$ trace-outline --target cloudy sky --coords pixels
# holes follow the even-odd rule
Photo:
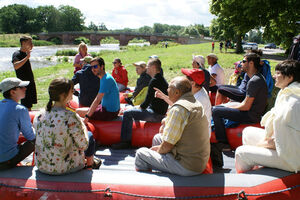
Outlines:
[[[92,21],[97,25],[103,22],[108,29],[137,28],[144,26],[144,25],[151,26],[155,23],[160,23],[172,25],[180,25],[187,26],[191,24],[203,24],[208,27],[214,16],[209,11],[209,0],[53,0],[49,1],[41,0],[0,0],[0,7],[16,3],[17,4],[24,4],[30,7],[34,7],[46,5],[53,5],[57,7],[62,4],[65,5],[69,5],[80,9],[86,19],[85,22],[87,26]]]

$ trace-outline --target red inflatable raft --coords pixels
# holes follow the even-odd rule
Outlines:
[[[236,174],[234,166],[234,153],[230,151],[223,154],[224,160],[224,169],[216,171],[212,174],[205,174],[189,177],[184,177],[155,171],[151,172],[136,172],[134,165],[135,149],[119,150],[112,150],[104,147],[100,147],[95,155],[101,159],[103,163],[99,170],[82,170],[78,172],[67,175],[59,176],[51,176],[40,173],[36,167],[28,166],[17,167],[8,170],[0,171],[0,199],[39,199],[43,200],[66,199],[78,200],[85,199],[113,199],[117,200],[138,199],[225,199],[250,199],[300,199],[300,173],[296,174],[280,170],[268,168],[262,168],[241,174]],[[96,135],[102,144],[111,144],[119,141],[119,130],[120,121],[106,122],[100,122],[92,121],[90,128]],[[133,144],[136,146],[143,144],[150,147],[152,137],[157,131],[159,124],[153,124],[141,122],[134,124]],[[31,113],[32,118],[35,113]]]

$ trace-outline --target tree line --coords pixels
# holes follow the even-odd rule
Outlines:
[[[263,39],[274,42],[277,44],[282,44],[284,48],[288,48],[291,45],[293,37],[300,33],[300,14],[299,10],[300,6],[300,0],[250,0],[246,1],[242,0],[210,0],[210,12],[218,17],[211,21],[210,31],[211,35],[216,39],[220,40],[229,39],[237,41],[237,52],[241,52],[241,41],[247,36],[258,34],[262,35]],[[259,30],[255,32],[249,32],[254,29]]]
[[[120,32],[133,33],[158,34],[174,36],[180,36],[205,37],[209,36],[209,27],[204,27],[204,25],[198,24],[186,26],[171,25],[156,23],[151,27],[147,25],[137,29],[126,28],[117,30],[108,30],[104,22],[97,25],[92,21],[88,26],[85,26],[85,17],[79,9],[66,5],[62,5],[57,8],[51,5],[49,6],[40,6],[36,8],[32,8],[21,4],[13,4],[11,5],[5,6],[0,9],[0,33],[27,33],[50,32],[73,31],[101,31]]]

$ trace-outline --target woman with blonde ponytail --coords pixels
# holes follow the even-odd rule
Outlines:
[[[72,99],[73,91],[73,82],[65,78],[57,78],[52,80],[48,89],[49,97],[49,101],[47,104],[46,111],[43,111],[34,118],[34,126],[37,134],[36,141],[36,165],[40,171],[47,174],[56,175],[71,173],[79,170],[85,167],[89,169],[95,168],[99,168],[101,164],[101,160],[94,158],[95,148],[95,141],[91,132],[88,132],[82,120],[76,113],[66,109],[66,104]]]

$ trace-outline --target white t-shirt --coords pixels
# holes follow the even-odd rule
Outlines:
[[[205,89],[203,87],[202,89],[198,91],[198,92],[194,94],[195,99],[199,101],[202,105],[204,110],[204,114],[205,114],[208,120],[209,126],[209,138],[211,135],[211,116],[212,118],[211,103],[209,97]]]
[[[217,63],[214,65],[209,67],[208,71],[209,71],[211,75],[215,74],[217,75],[216,78],[216,85],[224,85],[225,83],[225,74],[223,68]]]

